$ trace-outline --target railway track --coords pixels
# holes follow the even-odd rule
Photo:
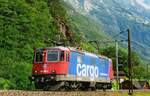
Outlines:
[[[68,92],[52,91],[39,91],[41,90],[36,91],[32,91],[18,90],[0,90],[0,96],[128,96],[128,90],[113,91],[109,90],[108,90],[104,92],[102,90],[94,91],[72,91]],[[145,94],[143,93],[149,94],[149,95],[139,95],[140,96],[150,96],[150,94],[150,90],[136,90],[135,89],[134,94]],[[134,96],[138,96],[138,95],[134,95]]]

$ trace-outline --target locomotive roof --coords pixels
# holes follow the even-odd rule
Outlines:
[[[42,49],[51,50],[63,50],[70,51],[70,49],[66,47],[59,46],[57,47],[52,47],[40,48],[35,49],[38,50],[44,50]]]
[[[92,57],[96,57],[97,59],[97,57],[106,59],[110,59],[108,57],[101,55],[99,55],[92,53],[82,50],[78,50],[77,48],[71,47],[55,46],[57,47],[53,47],[41,48],[35,49],[38,50],[45,49],[54,50],[58,50],[71,51],[78,52],[83,54],[88,55]]]
[[[55,47],[47,48],[48,49],[55,49],[58,50],[56,49],[60,50],[69,51],[71,50],[67,47],[57,46],[59,47]]]

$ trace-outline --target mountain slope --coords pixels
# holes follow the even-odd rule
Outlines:
[[[89,18],[86,14],[86,16],[77,12],[73,7],[69,5],[64,2],[63,1],[64,5],[64,6],[68,12],[69,18],[68,16],[68,21],[70,26],[73,31],[78,33],[84,35],[83,37],[87,37],[85,38],[91,40],[95,38],[96,39],[102,38],[106,38],[109,36],[105,33],[104,32],[101,26],[100,27],[101,23],[100,22],[96,22],[93,18]]]
[[[75,10],[81,14],[89,17],[101,24],[101,27],[103,31],[111,36],[113,36],[121,31],[125,30],[130,27],[132,32],[132,40],[135,42],[132,42],[133,46],[132,47],[136,49],[136,50],[141,56],[143,58],[146,60],[149,60],[150,52],[148,51],[150,48],[150,43],[149,45],[150,39],[150,27],[149,29],[150,23],[150,13],[149,11],[150,9],[148,5],[150,2],[149,0],[63,0],[66,1],[68,3],[73,6],[74,10]],[[116,39],[127,39],[127,33],[122,33],[124,34],[120,34],[120,36]],[[117,38],[112,38],[115,39]]]

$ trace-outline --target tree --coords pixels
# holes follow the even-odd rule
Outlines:
[[[145,79],[145,78],[147,75],[145,69],[142,65],[138,65],[140,66],[134,66],[133,69],[133,77],[139,80],[140,82],[141,79]]]
[[[128,61],[128,60],[127,56],[128,58],[128,53],[127,49],[123,48],[124,47],[119,47],[118,53],[119,55],[118,59],[119,63],[118,61],[119,64],[123,64],[123,68],[119,69],[121,72],[121,70],[127,73],[128,73],[128,63],[127,65]],[[116,58],[115,53],[116,51],[115,46],[108,46],[110,47],[103,48],[101,52],[101,54],[107,56],[113,60],[113,67],[115,71],[116,65]],[[137,68],[135,67],[142,64],[142,63],[140,58],[137,53],[133,52],[130,54],[132,54],[131,59],[132,62],[131,62],[133,66],[133,67]],[[134,70],[136,70],[135,68]]]

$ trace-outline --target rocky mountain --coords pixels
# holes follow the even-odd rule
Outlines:
[[[146,60],[150,60],[149,55],[150,57],[150,50],[149,52],[150,46],[150,22],[150,0],[63,0],[73,7],[74,10],[80,14],[81,14],[90,18],[91,19],[95,20],[106,34],[108,34],[113,37],[114,36],[120,32],[125,30],[130,27],[132,32],[132,45],[133,49],[137,51],[141,56],[142,58]],[[127,34],[128,33],[124,32],[117,37],[112,39],[127,39]]]

